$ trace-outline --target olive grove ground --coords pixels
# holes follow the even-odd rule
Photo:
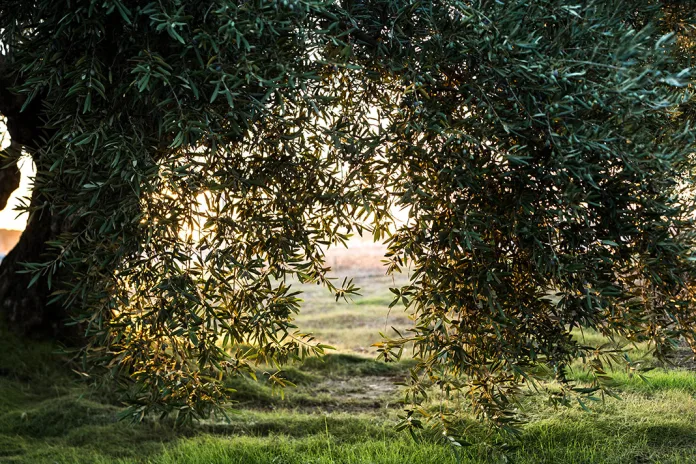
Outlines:
[[[27,344],[3,336],[0,363],[0,462],[17,463],[265,463],[284,464],[429,463],[435,464],[504,462],[507,457],[490,445],[480,444],[488,432],[478,422],[468,418],[471,446],[455,447],[444,444],[431,434],[420,435],[417,442],[406,433],[394,431],[401,411],[400,384],[408,373],[409,362],[387,364],[375,361],[371,343],[380,339],[378,332],[393,325],[400,329],[409,326],[408,316],[398,309],[389,312],[391,278],[369,275],[355,279],[363,294],[351,304],[335,302],[329,293],[313,286],[305,287],[305,306],[296,324],[338,349],[323,360],[314,357],[285,369],[284,377],[297,386],[286,388],[284,398],[265,381],[275,370],[260,365],[257,369],[259,381],[237,378],[228,380],[228,386],[237,390],[228,418],[206,421],[192,429],[174,429],[171,423],[149,418],[137,426],[117,420],[122,409],[117,398],[105,396],[87,386],[70,373],[64,357],[55,354],[56,346]],[[598,402],[555,409],[533,395],[524,398],[520,408],[529,420],[518,442],[506,437],[497,438],[518,446],[506,455],[514,463],[696,463],[696,376],[684,349],[676,367],[650,371],[647,381],[620,371],[613,374],[621,399],[608,398]],[[644,345],[626,347],[634,358],[654,364]],[[607,341],[592,331],[584,333],[584,342],[597,346]],[[429,406],[434,411],[443,400],[434,389]],[[588,380],[577,365],[572,374],[579,381]]]

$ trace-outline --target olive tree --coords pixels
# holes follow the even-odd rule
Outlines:
[[[689,65],[677,62],[672,24],[653,1],[465,0],[245,0],[187,1],[65,0],[4,2],[0,11],[0,35],[4,50],[0,76],[0,108],[14,142],[0,175],[9,192],[18,176],[14,162],[22,145],[37,165],[27,231],[0,269],[0,298],[11,328],[49,332],[82,341],[87,364],[122,382],[136,418],[151,411],[176,412],[182,421],[207,414],[228,399],[222,380],[226,375],[250,373],[252,362],[281,363],[326,349],[292,324],[301,302],[289,278],[321,284],[341,299],[357,291],[350,281],[333,282],[323,256],[326,247],[344,245],[351,234],[368,233],[388,244],[387,272],[408,272],[409,284],[393,290],[395,301],[415,314],[413,330],[378,345],[382,357],[392,361],[409,342],[418,361],[407,396],[417,406],[431,384],[466,393],[477,415],[503,426],[514,424],[513,401],[521,385],[554,376],[564,388],[550,393],[559,401],[606,388],[602,355],[571,337],[573,327],[592,327],[607,335],[651,342],[662,357],[679,338],[694,343],[693,274],[693,227],[691,98]],[[579,388],[566,379],[567,366],[573,359],[590,357],[596,380],[592,388]],[[419,425],[426,408],[409,407],[403,427]],[[403,225],[392,217],[399,207],[408,211]],[[448,432],[448,414],[431,417]]]

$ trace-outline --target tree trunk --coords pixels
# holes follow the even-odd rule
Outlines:
[[[44,208],[31,216],[19,241],[0,264],[0,310],[12,330],[24,335],[43,337],[61,338],[62,322],[67,314],[60,304],[47,305],[50,292],[45,275],[38,279],[30,288],[31,274],[19,273],[23,268],[22,263],[29,262],[40,262],[46,259],[46,242],[55,234],[50,213]],[[40,197],[35,191],[32,197],[32,205],[39,203]]]
[[[67,310],[60,304],[48,305],[50,292],[45,275],[29,286],[33,275],[18,272],[24,270],[22,263],[41,262],[51,258],[45,243],[60,232],[60,221],[51,216],[50,208],[45,206],[46,201],[41,194],[33,192],[30,206],[38,208],[30,216],[27,226],[18,243],[0,263],[0,317],[5,319],[10,329],[20,334],[33,337],[48,337],[66,340],[74,338],[75,329],[67,330],[64,324],[67,317]],[[9,90],[18,83],[10,77],[11,73],[7,70],[5,57],[0,56],[0,114],[6,118],[6,126],[12,140],[12,146],[5,151],[6,159],[0,162],[0,210],[4,209],[11,194],[19,185],[20,173],[16,163],[23,147],[31,152],[38,169],[41,165],[39,143],[49,135],[43,123],[43,106],[39,97],[21,111],[25,99]]]

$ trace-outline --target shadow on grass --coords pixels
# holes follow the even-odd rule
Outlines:
[[[86,399],[60,397],[46,400],[25,411],[13,411],[0,416],[0,462],[12,457],[12,462],[98,462],[102,459],[109,463],[115,459],[146,460],[198,437],[222,442],[237,437],[265,437],[282,436],[300,439],[323,435],[338,443],[360,443],[379,437],[396,438],[392,425],[377,417],[352,414],[304,414],[291,411],[271,412],[244,412],[232,415],[229,422],[204,422],[192,428],[175,429],[170,421],[147,420],[139,424],[116,421],[117,407],[101,405]]]
[[[396,376],[405,375],[409,368],[416,364],[411,360],[392,363],[387,363],[364,357],[348,354],[329,354],[320,358],[318,357],[308,358],[301,364],[300,369],[309,371],[320,372],[325,375],[346,376]]]
[[[684,424],[668,424],[650,425],[642,427],[637,427],[637,432],[643,434],[646,438],[648,445],[652,447],[656,447],[673,449],[678,448],[688,448],[695,452],[693,448],[696,443],[696,422],[690,425]],[[696,460],[696,453],[693,458]]]

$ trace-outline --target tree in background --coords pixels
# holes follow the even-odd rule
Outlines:
[[[250,372],[251,361],[281,362],[325,349],[291,323],[301,303],[286,278],[322,284],[340,298],[356,291],[349,281],[337,287],[328,277],[321,247],[345,243],[349,234],[367,232],[388,243],[389,273],[409,269],[409,284],[392,292],[416,316],[413,332],[379,345],[383,357],[392,360],[406,343],[413,343],[418,361],[408,399],[418,405],[428,383],[466,393],[478,415],[502,426],[514,425],[513,400],[521,385],[554,376],[564,388],[550,394],[559,401],[606,388],[602,355],[574,341],[569,331],[580,326],[638,341],[649,340],[661,356],[681,337],[694,344],[692,157],[690,73],[676,58],[669,17],[650,1],[588,1],[578,4],[558,0],[462,1],[359,0],[340,2],[285,0],[135,2],[114,0],[4,2],[0,11],[0,34],[4,48],[0,107],[15,145],[1,174],[15,182],[18,144],[29,150],[37,167],[28,231],[0,268],[0,295],[5,316],[14,329],[84,336],[91,365],[122,381],[138,418],[149,411],[176,412],[182,421],[205,414],[228,398],[220,379],[232,373]],[[596,386],[580,390],[565,379],[570,361],[590,357]],[[423,414],[449,432],[450,414],[412,407],[403,426],[419,426]],[[391,215],[395,208],[408,208],[409,220],[397,228]]]

